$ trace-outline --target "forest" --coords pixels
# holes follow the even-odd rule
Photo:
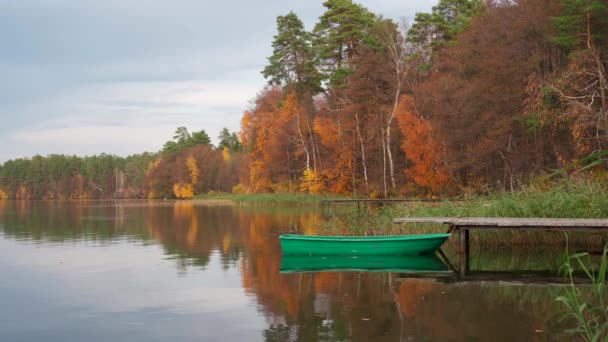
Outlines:
[[[212,146],[210,138],[204,130],[190,133],[186,127],[178,127],[173,138],[165,143],[162,150],[155,153],[144,153],[129,156],[125,158],[106,154],[83,157],[59,155],[41,156],[25,159],[9,160],[0,166],[0,198],[21,199],[59,199],[149,198],[154,199],[177,198],[188,199],[197,194],[211,191],[230,192],[234,183],[238,180],[238,165],[243,156],[237,134],[229,132],[226,128],[220,132],[218,147]]]
[[[546,174],[608,148],[608,0],[440,0],[430,13],[418,13],[411,22],[387,19],[350,0],[328,0],[323,3],[325,9],[310,32],[294,12],[277,17],[271,55],[261,73],[269,81],[244,112],[238,134],[223,130],[216,148],[204,131],[190,133],[182,126],[160,152],[123,157],[104,155],[82,158],[58,155],[8,161],[0,166],[0,197],[11,198],[188,198],[211,191],[223,192],[326,193],[361,197],[444,196],[518,189]],[[591,177],[606,177],[608,162],[587,170]]]

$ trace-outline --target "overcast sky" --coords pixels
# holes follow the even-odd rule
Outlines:
[[[271,42],[275,33],[275,18],[292,10],[300,16],[309,30],[323,12],[322,0],[224,0],[0,0],[0,162],[15,158],[56,153],[83,155],[106,153],[123,155],[159,150],[178,126],[185,126],[191,131],[205,129],[214,142],[223,126],[237,132],[243,111],[266,82],[260,73],[271,53]],[[359,2],[375,13],[398,20],[401,16],[411,19],[416,12],[429,11],[436,0],[364,0]]]

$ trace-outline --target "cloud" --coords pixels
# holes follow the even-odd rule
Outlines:
[[[194,130],[205,129],[213,139],[222,127],[238,130],[241,113],[265,83],[260,73],[271,50],[276,17],[292,10],[300,16],[310,30],[323,11],[322,1],[291,0],[256,2],[241,0],[222,2],[203,0],[177,0],[169,2],[160,0],[127,1],[119,0],[40,0],[36,1],[0,0],[0,39],[3,43],[0,59],[0,125],[0,162],[17,157],[53,153],[107,153],[124,154],[158,149],[178,125]],[[367,0],[360,2],[372,11],[390,17],[413,16],[413,12],[432,6],[431,1]]]
[[[185,126],[194,132],[204,128],[214,141],[223,126],[233,131],[237,129],[240,117],[252,94],[257,91],[258,86],[225,81],[184,81],[182,82],[134,82],[97,84],[62,93],[49,102],[57,113],[51,113],[47,118],[31,124],[25,129],[16,129],[6,136],[5,142],[18,146],[38,146],[39,150],[33,151],[29,154],[42,154],[61,153],[74,154],[117,153],[123,155],[148,151],[155,151],[161,148],[164,142],[170,139],[176,127]],[[40,111],[44,109],[40,106],[35,106],[29,110]]]

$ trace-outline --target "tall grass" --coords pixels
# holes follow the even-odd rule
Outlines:
[[[265,193],[243,194],[237,194],[217,193],[215,194],[208,194],[197,196],[196,199],[225,199],[230,200],[236,203],[252,205],[256,204],[271,205],[285,204],[298,205],[314,205],[319,204],[322,200],[343,198],[342,197],[327,195],[314,195],[299,193]]]
[[[573,335],[577,335],[584,341],[590,342],[601,341],[608,341],[608,308],[605,302],[606,296],[606,289],[605,285],[608,262],[608,244],[605,245],[599,268],[596,272],[587,259],[590,257],[587,253],[581,253],[570,255],[567,247],[564,253],[564,263],[561,270],[569,281],[569,285],[566,289],[564,294],[555,299],[562,306],[563,310],[562,320],[572,321],[575,325],[574,327],[565,331]],[[578,268],[582,269],[587,276],[591,281],[591,287],[590,291],[586,291],[574,285],[573,275],[575,267],[572,262],[577,264]]]
[[[481,197],[477,197],[465,202],[449,202],[434,206],[424,205],[411,206],[403,208],[402,212],[404,216],[450,216],[473,217],[516,217],[531,218],[535,217],[544,218],[608,218],[608,190],[603,183],[595,182],[577,184],[568,182],[560,184],[545,190],[541,190],[533,188],[515,192],[500,192]]]
[[[599,182],[563,182],[546,189],[532,188],[515,192],[499,192],[466,200],[434,203],[417,202],[379,207],[369,207],[364,211],[354,209],[343,213],[334,213],[323,227],[326,234],[381,235],[443,232],[447,228],[443,225],[421,224],[408,224],[396,225],[391,222],[398,217],[498,217],[547,218],[608,218],[608,196],[606,184]],[[500,230],[472,234],[473,242],[481,239],[494,245],[513,244],[533,246],[539,244],[564,244],[564,235],[557,232],[518,232],[511,230]],[[590,233],[571,233],[572,245],[596,245],[601,249],[608,234]]]

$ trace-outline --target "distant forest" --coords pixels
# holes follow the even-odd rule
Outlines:
[[[227,128],[221,131],[217,148],[212,145],[210,138],[204,130],[191,133],[184,127],[178,127],[172,140],[166,142],[162,150],[158,152],[132,155],[125,158],[106,154],[83,157],[59,155],[37,156],[30,159],[9,160],[0,166],[0,198],[21,199],[92,199],[115,198],[148,198],[152,199],[173,198],[191,198],[196,194],[212,191],[231,192],[234,184],[238,183],[238,166],[244,155],[236,133],[230,133]]]
[[[388,20],[349,0],[329,0],[324,3],[325,11],[310,32],[294,12],[276,18],[277,32],[272,43],[273,52],[261,74],[269,81],[243,115],[239,134],[223,131],[218,148],[211,145],[205,131],[190,133],[182,126],[160,152],[122,158],[105,155],[81,158],[57,155],[8,161],[0,166],[0,198],[109,198],[113,197],[188,198],[208,191],[329,193],[373,197],[442,195],[518,188],[543,175],[608,147],[608,0],[440,0],[430,13],[417,13],[412,23]],[[606,163],[591,171],[606,174]]]

